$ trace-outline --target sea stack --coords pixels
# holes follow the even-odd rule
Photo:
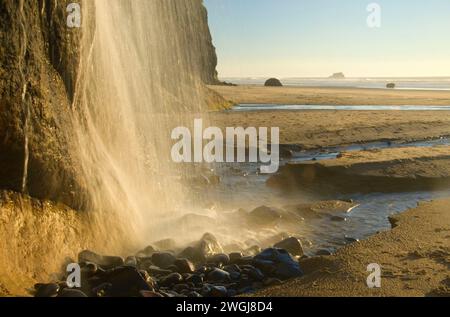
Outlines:
[[[345,79],[345,77],[344,73],[340,72],[339,73],[335,73],[330,76],[329,78],[332,79]]]
[[[275,78],[271,78],[269,79],[265,82],[265,86],[268,87],[281,87],[283,86],[280,80]]]

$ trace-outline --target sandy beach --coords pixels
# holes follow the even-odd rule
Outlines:
[[[381,232],[361,242],[356,242],[341,249],[331,256],[314,257],[300,260],[300,265],[305,271],[305,276],[276,287],[257,292],[253,295],[274,297],[293,296],[450,296],[449,270],[450,256],[450,221],[448,209],[450,200],[440,200],[421,204],[416,208],[389,219],[394,229]],[[269,111],[217,112],[211,116],[219,126],[280,126],[282,144],[298,145],[303,149],[320,149],[325,147],[382,141],[407,142],[434,139],[450,135],[450,117],[446,112],[430,111]],[[436,147],[412,147],[344,152],[336,159],[287,165],[268,181],[268,185],[293,190],[298,186],[307,186],[323,193],[330,189],[333,194],[360,192],[392,192],[424,189],[433,190],[449,184],[449,146]],[[297,88],[293,87],[273,88],[250,86],[236,87],[213,87],[216,91],[235,103],[272,104],[347,105],[450,105],[450,92],[436,91],[409,91],[374,89],[332,88]],[[382,288],[370,289],[366,284],[367,266],[373,262],[382,266]]]
[[[382,89],[349,88],[321,87],[274,87],[252,86],[208,86],[212,89],[220,94],[226,99],[236,103],[259,104],[282,104],[321,105],[450,105],[450,91],[408,90]]]

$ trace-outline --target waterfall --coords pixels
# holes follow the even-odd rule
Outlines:
[[[28,169],[29,155],[29,141],[28,137],[29,129],[29,120],[30,110],[26,99],[28,82],[25,74],[26,70],[25,60],[27,51],[27,34],[25,26],[25,17],[23,8],[24,6],[24,0],[20,0],[19,4],[20,24],[21,34],[19,64],[19,69],[22,86],[21,99],[23,115],[23,128],[22,126],[23,134],[23,144],[24,149],[23,168],[22,176],[21,189],[22,193],[25,193],[27,188]]]
[[[143,239],[158,239],[158,233],[153,230],[160,219],[172,213],[183,212],[184,199],[189,192],[178,180],[185,171],[170,161],[171,129],[184,122],[186,114],[204,111],[203,85],[194,68],[196,63],[192,62],[185,44],[190,42],[190,38],[176,39],[183,31],[176,12],[195,9],[195,1],[161,0],[96,0],[93,5],[85,5],[83,10],[84,26],[83,53],[73,106],[78,156],[82,166],[81,172],[86,180],[92,208],[116,219],[123,224],[130,224],[133,231]],[[86,26],[93,17],[94,25]],[[183,16],[195,16],[195,14],[183,14]]]

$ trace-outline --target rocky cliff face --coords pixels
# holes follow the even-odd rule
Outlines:
[[[88,214],[81,213],[79,220],[73,210],[87,210],[90,199],[89,186],[96,186],[85,179],[77,150],[78,143],[74,125],[75,119],[83,121],[76,96],[81,89],[80,78],[90,66],[88,62],[89,44],[94,42],[96,22],[95,5],[105,0],[91,0],[79,1],[83,9],[82,28],[67,28],[67,5],[74,0],[0,0],[0,190],[11,191],[0,196],[0,204],[5,212],[0,214],[0,249],[4,260],[0,261],[0,293],[16,292],[22,286],[35,278],[46,279],[41,275],[58,270],[64,253],[69,253],[67,243],[76,247],[72,249],[97,246],[98,251],[111,249],[112,243],[108,247],[99,245],[95,225]],[[207,13],[201,0],[144,0],[146,6],[150,5],[158,19],[155,23],[158,30],[153,36],[155,48],[153,63],[158,63],[156,68],[158,83],[150,88],[155,100],[165,106],[164,98],[169,97],[180,105],[199,101],[197,97],[193,100],[186,91],[195,91],[205,103],[215,107],[222,107],[228,105],[223,99],[210,91],[201,82],[208,84],[218,84],[216,69],[217,60],[207,22]],[[110,235],[111,223],[105,230],[105,236]],[[130,6],[139,5],[141,0],[129,2]],[[57,232],[47,229],[58,225]],[[33,271],[40,271],[40,276],[34,276]],[[15,237],[7,243],[7,235]],[[72,208],[60,207],[61,202]],[[128,8],[134,12],[137,8]],[[169,35],[165,30],[172,30]]]
[[[95,20],[92,16],[86,17],[82,28],[68,28],[66,24],[67,14],[66,9],[71,0],[22,0],[18,1],[0,0],[0,105],[0,184],[0,188],[27,193],[34,197],[61,201],[77,209],[82,208],[85,201],[83,180],[77,173],[78,168],[76,160],[71,153],[70,148],[73,141],[71,131],[71,108],[80,62],[80,44],[84,29],[93,27]],[[201,0],[152,0],[161,17],[162,23],[176,25],[179,32],[170,35],[170,42],[164,43],[167,49],[166,56],[172,56],[171,47],[184,48],[184,54],[166,60],[172,70],[166,80],[172,83],[179,81],[172,65],[177,63],[181,71],[189,68],[191,76],[200,78],[204,83],[211,84],[218,83],[216,69],[217,60],[207,23],[207,13]],[[218,105],[223,101],[205,88],[204,96]],[[186,14],[185,6],[194,4],[195,12]],[[87,6],[95,5],[95,1],[80,4]],[[165,68],[169,69],[168,65],[161,65],[163,73]]]

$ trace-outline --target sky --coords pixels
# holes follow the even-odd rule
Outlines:
[[[257,0],[203,0],[209,12],[209,23],[219,61],[218,70],[220,77],[318,77],[329,76],[333,73],[344,72],[347,77],[397,77],[450,76],[450,0]],[[378,3],[380,10],[380,27],[368,27],[368,16],[377,17],[366,9],[370,3]]]

